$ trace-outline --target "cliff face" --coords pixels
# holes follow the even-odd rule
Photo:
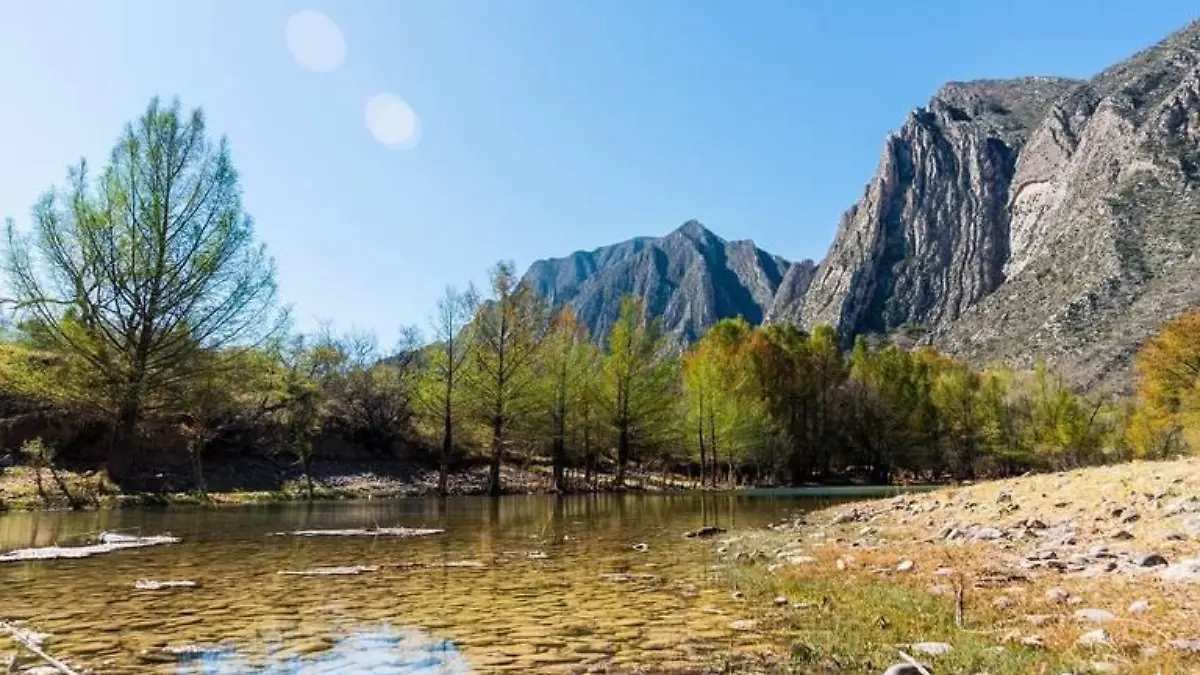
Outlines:
[[[524,278],[556,306],[571,305],[580,320],[597,336],[606,336],[618,314],[622,297],[631,294],[644,299],[648,313],[661,318],[663,328],[678,345],[697,339],[708,327],[723,318],[741,316],[756,324],[762,322],[791,263],[757,248],[751,241],[726,241],[694,221],[690,221],[662,238],[638,238],[588,252],[578,252],[567,257],[534,262]]]
[[[833,244],[801,300],[778,306],[771,319],[833,324],[845,334],[888,333],[908,324],[926,327],[931,344],[976,361],[1003,360],[1026,366],[1035,356],[1045,356],[1081,385],[1122,378],[1134,349],[1166,319],[1200,305],[1200,22],[1088,81],[1041,78],[949,84],[936,94],[928,106],[913,112],[898,132],[887,139],[879,167],[861,201],[844,214]]]

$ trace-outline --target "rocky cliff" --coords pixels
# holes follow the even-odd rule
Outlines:
[[[771,314],[771,320],[834,324],[846,335],[922,328],[933,345],[976,361],[1004,360],[1022,365],[1043,354],[1081,385],[1122,379],[1133,351],[1164,319],[1200,305],[1200,26],[1198,21],[1153,47],[1087,81],[1041,78],[947,84],[886,140],[880,164],[862,199],[844,214],[830,252],[808,279],[798,279],[795,287],[808,287],[802,295],[784,283]]]
[[[642,298],[650,315],[661,317],[663,329],[680,345],[698,338],[707,328],[722,318],[741,316],[756,324],[763,320],[788,272],[794,266],[784,259],[761,250],[750,241],[726,241],[692,220],[662,238],[636,238],[592,251],[574,253],[568,257],[536,261],[523,277],[556,306],[570,305],[595,336],[606,335],[618,314],[621,299],[630,293]]]

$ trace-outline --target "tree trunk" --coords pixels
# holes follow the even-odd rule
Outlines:
[[[554,491],[561,494],[568,491],[564,476],[565,462],[565,443],[560,433],[554,438],[552,446],[553,484]]]
[[[301,459],[305,479],[306,483],[307,497],[309,501],[314,501],[314,486],[311,473],[311,456],[306,453]]]
[[[503,443],[503,432],[502,419],[498,415],[492,419],[492,449],[489,476],[489,495],[496,496],[501,495],[503,490],[501,482],[501,467]]]
[[[452,450],[453,441],[452,434],[452,419],[450,406],[448,402],[443,413],[444,421],[443,436],[440,460],[438,490],[439,495],[444,496],[448,495],[448,477],[450,457]]]
[[[140,415],[140,404],[138,400],[131,396],[122,404],[107,455],[106,462],[106,470],[110,479],[118,485],[129,476],[133,462],[133,446],[135,442],[137,425]]]
[[[698,433],[700,460],[700,486],[703,488],[705,484],[706,464],[706,448],[704,432],[704,420],[702,415],[699,420]]]
[[[619,433],[617,463],[618,463],[615,481],[615,488],[620,489],[624,487],[624,481],[626,466],[630,453],[628,428],[622,427]]]
[[[202,499],[207,500],[207,494],[203,468],[202,453],[205,443],[202,439],[195,439],[190,443],[189,454],[191,455],[194,477],[198,493]]]

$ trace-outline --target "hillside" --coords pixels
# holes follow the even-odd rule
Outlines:
[[[596,336],[605,336],[618,315],[621,298],[631,293],[643,299],[650,314],[661,318],[664,331],[679,345],[697,339],[708,327],[723,318],[741,316],[756,324],[762,321],[792,264],[755,246],[752,241],[726,241],[695,221],[689,221],[665,236],[637,238],[588,252],[577,252],[567,257],[536,261],[523,277],[556,306],[571,305],[579,318]]]
[[[1044,355],[1077,383],[1088,385],[1122,380],[1134,349],[1165,320],[1200,304],[1200,21],[1087,81],[1039,78],[947,84],[887,139],[878,170],[860,201],[846,212],[830,249],[805,294],[772,314],[773,319],[833,324],[846,334],[889,333],[902,327],[923,329],[932,345],[978,362],[1000,360],[1024,366]]]

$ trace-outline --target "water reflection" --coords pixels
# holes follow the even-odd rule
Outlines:
[[[290,654],[282,648],[270,652],[263,658],[256,658],[229,647],[196,653],[194,660],[180,666],[179,673],[190,675],[215,675],[255,673],[261,675],[322,675],[338,673],[350,673],[374,675],[466,675],[473,672],[470,663],[451,641],[438,639],[410,626],[398,629],[386,626],[367,628],[339,641],[327,650],[311,654]]]
[[[189,645],[229,645],[232,650],[204,653],[183,672],[372,672],[344,659],[397,658],[377,666],[379,673],[464,672],[468,662],[481,672],[528,672],[595,667],[630,669],[658,664],[707,663],[713,653],[770,648],[769,636],[729,628],[748,611],[730,598],[710,543],[682,538],[682,533],[706,525],[733,528],[760,526],[850,495],[804,492],[651,494],[437,498],[213,508],[0,515],[0,550],[78,542],[103,530],[145,535],[171,533],[183,543],[74,560],[0,564],[0,614],[54,635],[55,654],[111,675],[178,674],[180,665],[169,653]],[[290,530],[398,526],[445,529],[444,535],[419,539],[275,537],[268,534]],[[278,572],[351,565],[371,566],[376,570],[355,577],[288,577]],[[195,589],[145,593],[134,588],[138,579],[196,581]],[[293,661],[268,661],[261,646],[264,639],[278,639],[277,657]],[[414,626],[381,632],[346,629],[362,626]],[[15,648],[0,635],[0,656]],[[246,671],[250,662],[275,670]]]

